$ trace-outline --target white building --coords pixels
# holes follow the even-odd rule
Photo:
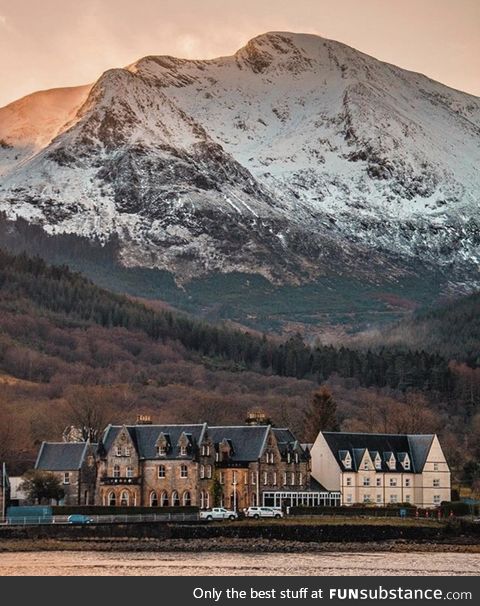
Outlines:
[[[403,435],[327,432],[320,432],[311,450],[312,476],[329,491],[340,491],[342,505],[359,504],[375,504],[379,506],[398,503],[407,503],[424,508],[433,508],[451,499],[450,471],[438,439],[436,435]]]

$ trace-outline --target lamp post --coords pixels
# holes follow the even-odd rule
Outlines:
[[[237,494],[236,490],[237,482],[236,472],[234,470],[233,475],[233,508],[236,513],[237,510]]]
[[[6,466],[5,462],[3,462],[2,467],[2,522],[5,522],[6,516]]]

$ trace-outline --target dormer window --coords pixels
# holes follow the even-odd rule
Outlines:
[[[381,470],[381,459],[378,453],[375,459],[375,469],[377,470]]]
[[[166,447],[164,446],[157,446],[157,456],[165,456],[166,454]]]
[[[187,454],[187,446],[182,445],[181,447],[180,445],[180,455],[182,456],[186,456]]]
[[[407,456],[404,460],[403,465],[404,469],[406,470],[410,470],[411,467],[409,458]]]
[[[352,459],[350,453],[347,452],[344,457],[342,462],[343,462],[344,467],[347,469],[351,469],[352,465]]]
[[[395,470],[396,468],[396,461],[394,455],[392,454],[389,459],[388,464],[390,470]]]
[[[121,457],[122,455],[122,448],[121,446],[117,446],[116,449],[116,456]]]
[[[202,448],[202,456],[209,456],[210,454],[210,446],[208,445],[203,445]]]
[[[299,463],[299,455],[297,451],[294,456],[295,463]]]
[[[130,457],[131,455],[131,448],[128,446],[126,446],[125,449],[125,455],[126,457]]]
[[[287,463],[291,463],[291,454],[289,451],[287,454]]]
[[[365,460],[363,464],[363,469],[368,471],[369,469],[369,464],[368,460]]]

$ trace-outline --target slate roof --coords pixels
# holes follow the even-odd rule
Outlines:
[[[84,461],[86,453],[91,443],[51,443],[43,442],[39,452],[35,466],[35,469],[50,471],[71,471],[80,469]],[[92,448],[96,448],[96,444],[92,444]]]
[[[206,424],[197,424],[193,425],[143,425],[125,426],[141,459],[157,459],[156,444],[158,437],[163,433],[171,445],[166,454],[162,459],[172,459],[179,458],[179,451],[178,442],[182,434],[185,433],[191,444],[192,450],[196,449],[202,438],[206,427]],[[109,451],[118,433],[122,430],[123,426],[117,426],[109,425],[106,429],[103,436],[101,447],[105,452]]]
[[[254,425],[250,426],[216,426],[208,428],[208,433],[215,445],[226,439],[231,443],[233,450],[229,460],[235,462],[241,462],[256,461],[262,454],[266,441],[270,427],[267,425]]]
[[[301,460],[308,460],[309,456],[308,454],[289,429],[285,428],[272,428],[273,433],[276,437],[279,449],[283,456],[289,450],[292,452],[299,452]]]
[[[431,434],[425,435],[403,434],[378,434],[331,432],[323,432],[323,436],[341,468],[345,469],[341,461],[341,452],[348,451],[352,458],[352,470],[357,471],[366,448],[374,461],[377,451],[382,459],[380,471],[397,472],[406,472],[400,462],[408,453],[411,463],[411,471],[415,473],[422,472],[430,447],[435,436]],[[391,453],[395,454],[396,468],[392,470],[386,465]]]

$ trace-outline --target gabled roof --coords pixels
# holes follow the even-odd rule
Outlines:
[[[300,444],[291,431],[287,428],[272,428],[272,432],[276,438],[278,447],[283,457],[288,452],[299,453],[301,460],[308,460],[309,456],[309,452],[306,451],[302,444]]]
[[[39,452],[35,466],[35,469],[47,471],[72,471],[80,469],[83,464],[90,445],[94,450],[98,445],[87,442],[53,443],[43,442]]]
[[[215,445],[225,440],[229,441],[233,449],[231,453],[230,461],[235,462],[249,462],[258,460],[262,455],[270,426],[255,425],[249,426],[219,426],[209,427],[207,431]]]
[[[179,454],[180,450],[178,444],[180,438],[182,434],[186,434],[191,444],[195,447],[199,444],[204,433],[205,424],[197,424],[193,425],[143,425],[125,426],[134,444],[138,454],[141,459],[157,459],[156,444],[159,436],[163,433],[171,446],[166,453],[165,459],[172,459],[179,458]],[[103,451],[108,452],[113,444],[118,434],[122,430],[123,426],[117,426],[109,425],[106,429],[103,436],[102,443]]]
[[[418,473],[422,471],[433,440],[435,436],[431,434],[425,435],[403,434],[377,434],[334,432],[321,432],[339,465],[343,468],[342,460],[346,451],[350,453],[352,460],[352,469],[357,471],[363,454],[367,449],[373,461],[378,451],[382,460],[381,471],[403,472],[405,468],[400,464],[407,453],[411,462],[411,471]],[[390,458],[392,452],[396,462],[396,466],[393,470],[388,467],[387,463]]]

